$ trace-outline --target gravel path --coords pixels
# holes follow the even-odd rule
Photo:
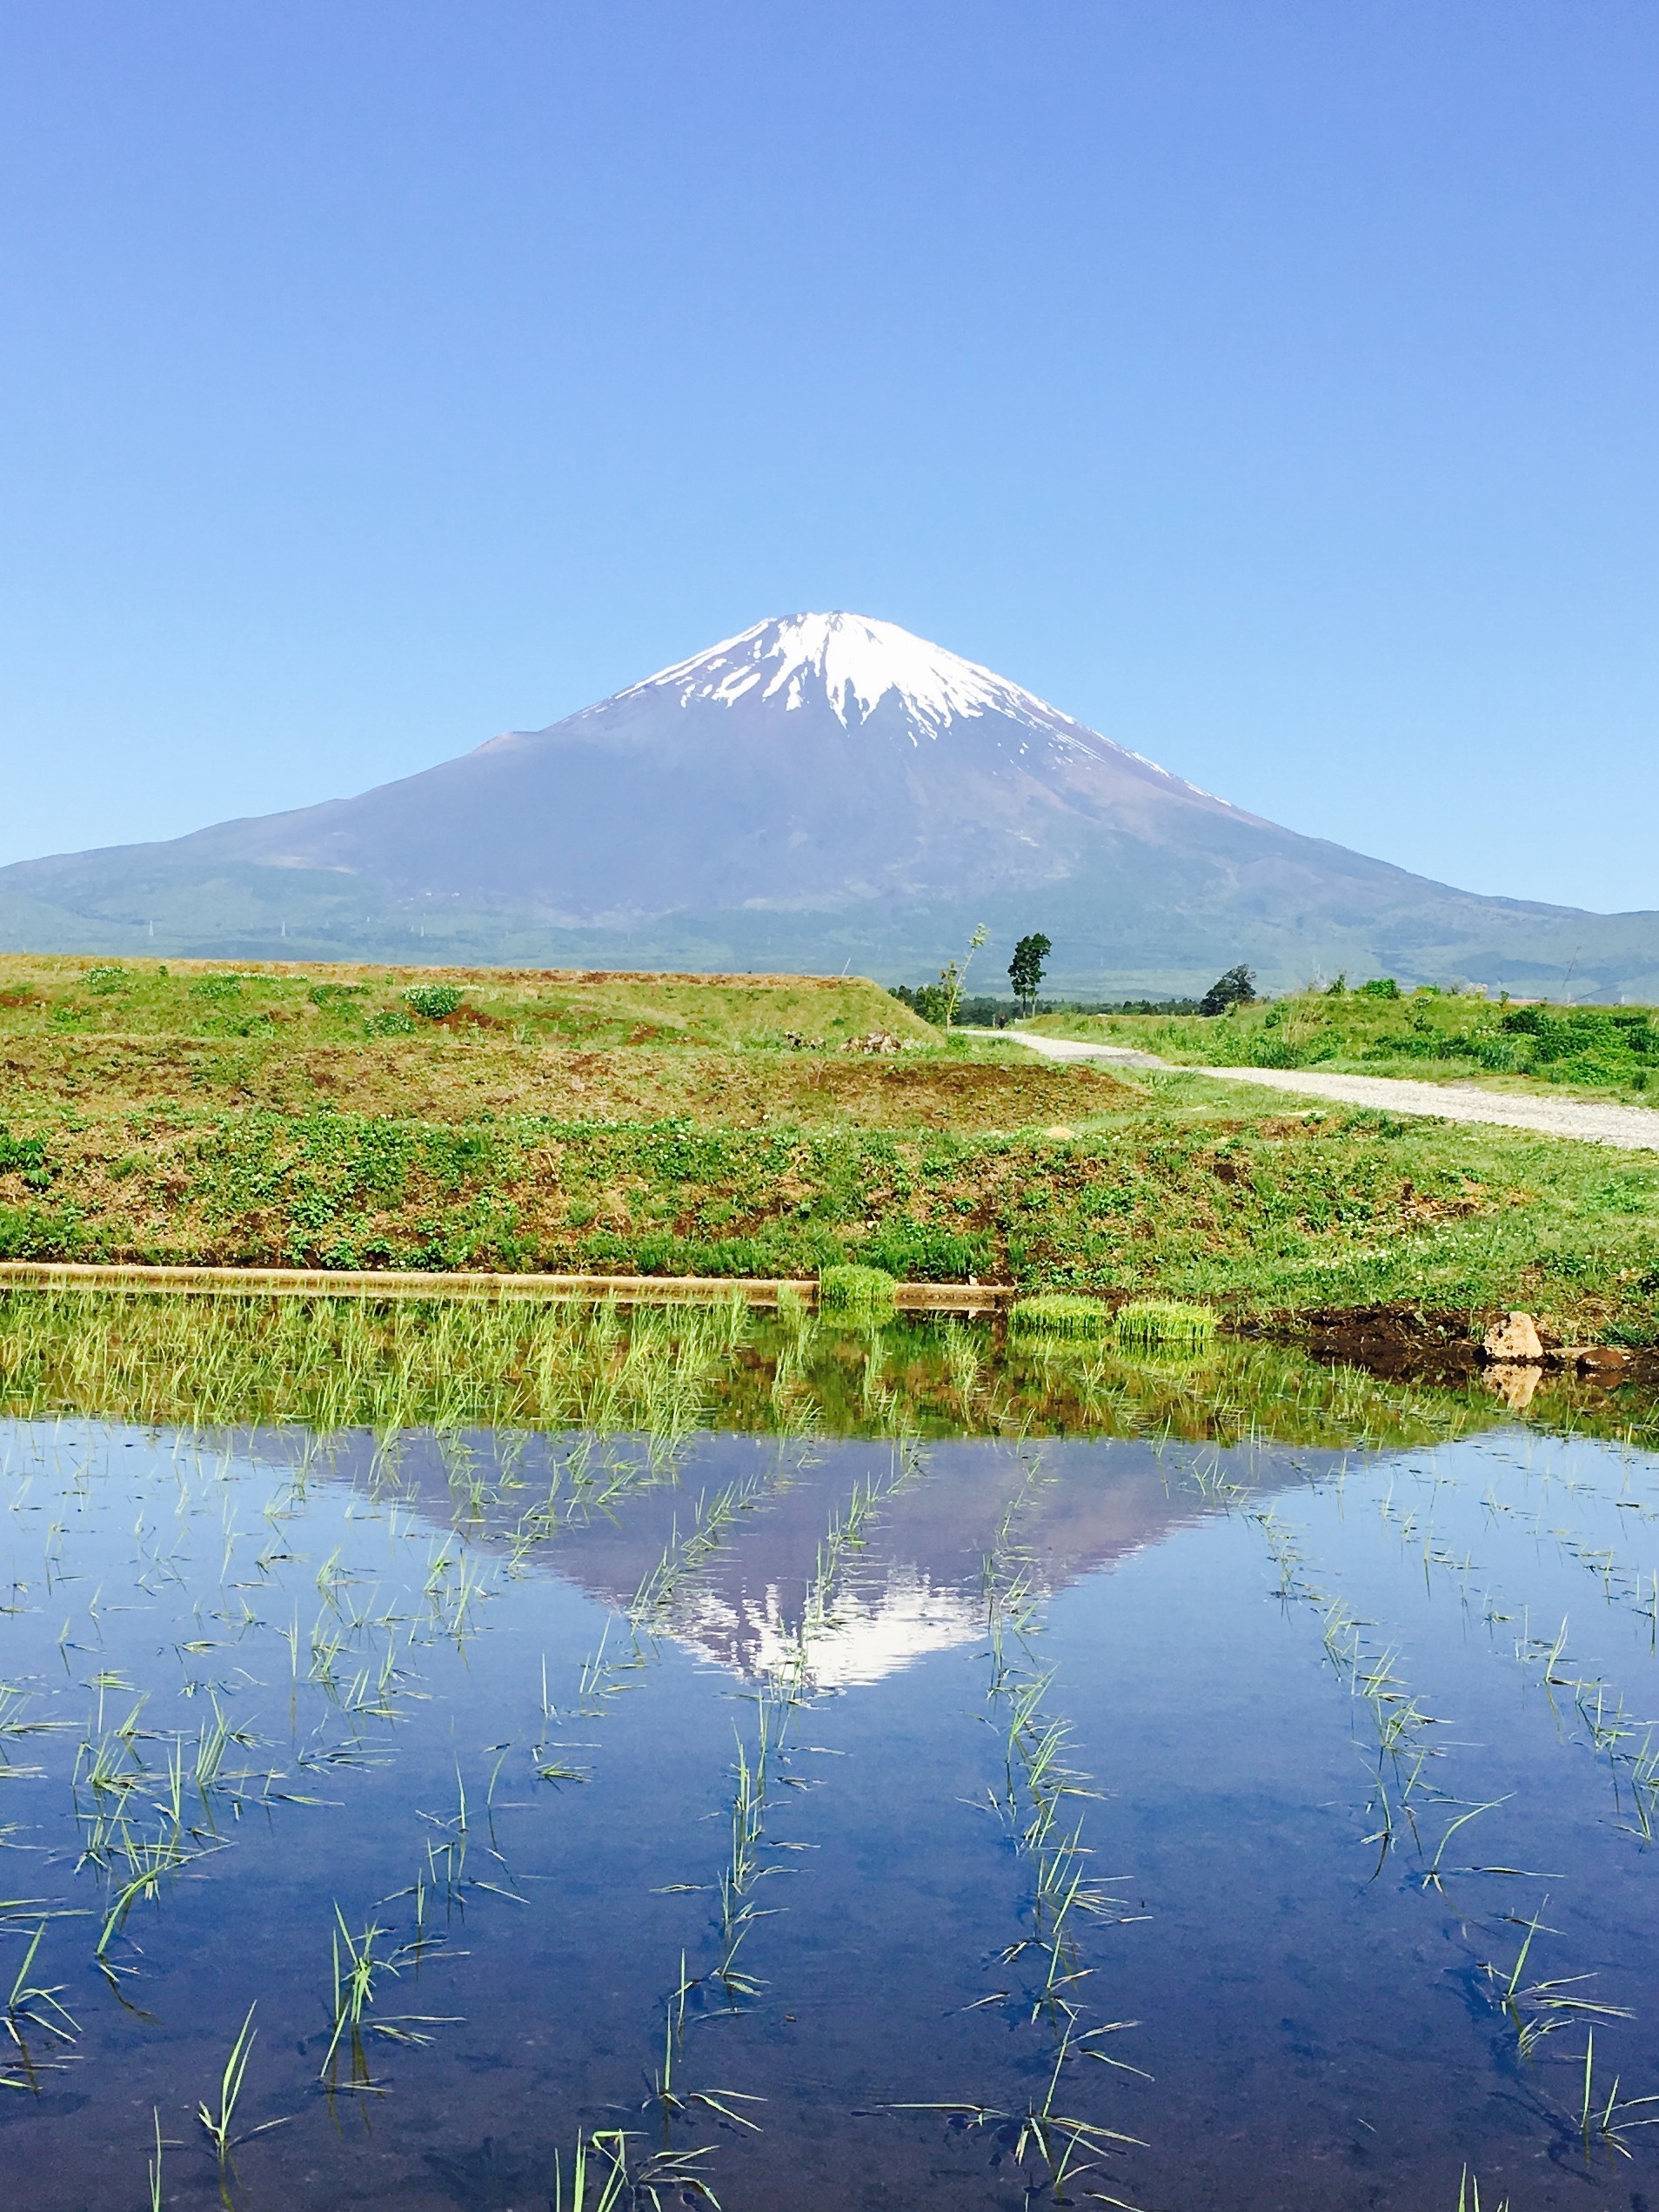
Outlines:
[[[1184,1068],[1126,1048],[1089,1044],[1027,1032],[979,1032],[1001,1036],[1055,1061],[1104,1061],[1131,1066],[1202,1075],[1213,1079],[1452,1121],[1496,1124],[1633,1150],[1659,1150],[1659,1110],[1572,1100],[1490,1093],[1467,1083],[1445,1085],[1399,1078],[1233,1067]]]

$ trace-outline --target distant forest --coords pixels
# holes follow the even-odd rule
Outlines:
[[[1105,1001],[1061,997],[1037,999],[1034,1010],[1038,1014],[1195,1016],[1201,1009],[1201,1001],[1195,997]],[[957,1002],[954,1025],[978,1028],[1005,1028],[1025,1011],[1013,995],[965,995]],[[929,983],[913,988],[903,984],[891,988],[891,995],[923,1017],[944,1025],[943,995],[938,983]]]

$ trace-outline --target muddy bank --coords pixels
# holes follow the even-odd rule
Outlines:
[[[1495,1383],[1502,1379],[1501,1369],[1486,1359],[1481,1343],[1486,1324],[1494,1317],[1456,1310],[1427,1311],[1405,1303],[1356,1308],[1328,1309],[1256,1317],[1222,1324],[1235,1335],[1294,1346],[1318,1362],[1355,1366],[1381,1377],[1455,1384],[1484,1376]],[[1659,1392],[1659,1347],[1623,1347],[1568,1341],[1542,1322],[1538,1329],[1544,1352],[1542,1372],[1571,1371],[1582,1382],[1606,1389],[1635,1384],[1649,1394]]]

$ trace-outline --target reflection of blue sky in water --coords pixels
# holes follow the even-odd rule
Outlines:
[[[764,2098],[759,2136],[712,2122],[697,2130],[726,2212],[1016,2209],[1012,2143],[894,2105],[967,2100],[1013,2113],[1042,2088],[1054,2042],[1028,2002],[1033,1865],[991,1807],[1007,1777],[1006,1708],[991,1704],[982,1563],[997,1544],[1037,1605],[1027,1661],[1088,1796],[1067,1801],[1119,1908],[1080,1929],[1083,2018],[1135,2021],[1109,2048],[1154,2078],[1074,2068],[1067,2092],[1088,2119],[1141,2138],[1095,2179],[1134,2204],[1451,2207],[1464,2159],[1519,2211],[1659,2199],[1659,2145],[1585,2162],[1577,2136],[1586,2015],[1566,2013],[1523,2058],[1517,2029],[1549,2024],[1549,1985],[1636,2016],[1593,2015],[1602,2090],[1654,2093],[1659,1933],[1645,1722],[1655,1718],[1659,1490],[1652,1459],[1520,1431],[1370,1458],[1078,1442],[929,1445],[913,1466],[886,1445],[699,1438],[678,1471],[613,1489],[608,1510],[516,1554],[512,1532],[545,1488],[539,1452],[461,1454],[411,1439],[390,1479],[358,1438],[302,1457],[291,1438],[230,1453],[125,1431],[45,1424],[5,1430],[0,1676],[21,1693],[5,1718],[69,1726],[0,1739],[5,1895],[43,1901],[0,1920],[5,1986],[46,1912],[39,1966],[82,2029],[0,2105],[0,2180],[32,2212],[141,2203],[151,2104],[163,2110],[170,2204],[218,2202],[193,2102],[211,2091],[247,2006],[258,2004],[245,2119],[286,2122],[240,2153],[238,2204],[512,2212],[547,2203],[552,2150],[585,2126],[639,2126],[682,1951],[692,1981],[683,2081]],[[173,1745],[191,1777],[217,1712],[240,1738],[188,1813],[190,1859],[110,1941],[113,1989],[91,1963],[109,1882],[81,1858],[93,1831],[83,1735],[102,1701],[106,1750],[129,1717],[147,1779],[121,1799],[136,1834],[155,1833]],[[380,2013],[438,2015],[429,2046],[371,2043],[380,2095],[327,2105],[315,2077],[326,2044],[331,1914],[410,1940],[419,1874],[434,1949],[379,1992]],[[799,1663],[804,1619],[809,1699],[777,1749],[743,1964],[758,1987],[732,2014],[712,2001],[739,1733],[753,1753],[757,1683]],[[706,1498],[739,1498],[722,1546],[673,1585],[636,1652],[620,1612]],[[826,1603],[814,1579],[861,1485],[879,1497]],[[1510,1969],[1531,1915],[1542,1922],[1512,2017],[1482,1964]],[[465,1843],[448,1910],[433,1867]],[[551,1786],[538,1762],[591,1777]]]

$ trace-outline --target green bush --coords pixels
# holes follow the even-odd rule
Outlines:
[[[366,1034],[371,1037],[407,1035],[413,1031],[415,1025],[411,1016],[399,1010],[391,1009],[370,1014],[365,1025]]]
[[[1112,1329],[1111,1310],[1096,1298],[1056,1292],[1016,1301],[1010,1312],[1010,1331],[1016,1335],[1043,1335],[1070,1338],[1103,1338]]]
[[[0,1125],[0,1174],[18,1173],[28,1189],[39,1191],[48,1188],[53,1178],[53,1170],[48,1161],[43,1142],[37,1137],[15,1138]]]
[[[402,993],[403,999],[417,1014],[427,1020],[440,1021],[453,1012],[462,1004],[463,994],[459,988],[448,984],[428,984],[411,987]]]
[[[895,1311],[895,1279],[882,1270],[851,1264],[826,1266],[819,1277],[819,1298],[820,1311],[862,1320],[874,1320],[890,1318]]]

